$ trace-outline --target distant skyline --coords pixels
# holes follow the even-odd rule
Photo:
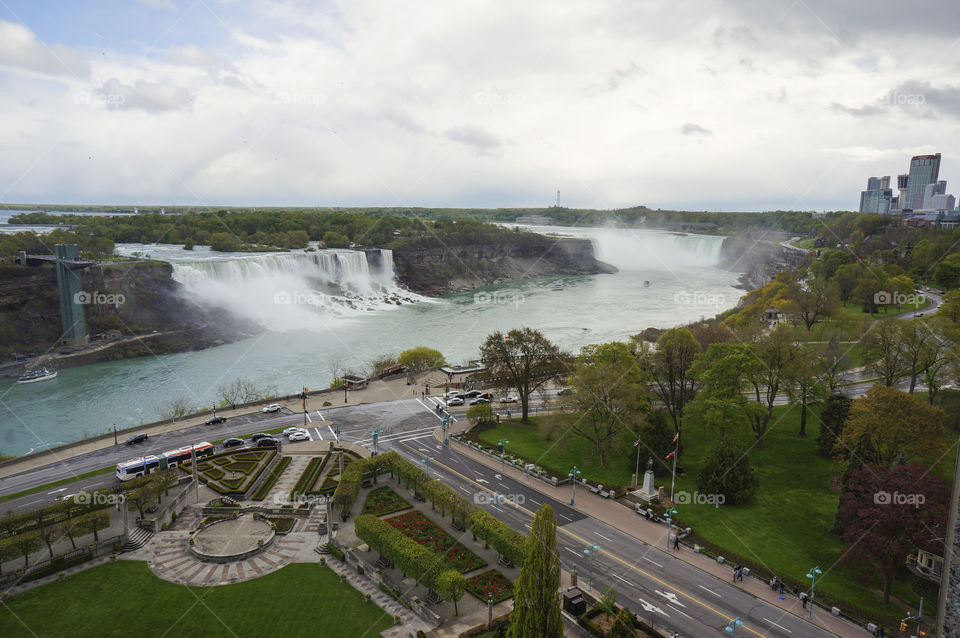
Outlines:
[[[284,206],[543,207],[553,205],[558,187],[566,207],[610,209],[636,205],[685,210],[856,210],[868,176],[905,173],[914,154],[943,153],[940,178],[960,184],[960,7],[955,0],[928,0],[918,12],[891,1],[773,0],[634,2],[311,2],[296,0],[153,0],[49,1],[0,1],[0,203]]]

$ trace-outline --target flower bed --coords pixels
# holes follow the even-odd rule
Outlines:
[[[293,530],[295,519],[291,517],[267,517],[267,520],[275,524],[277,534],[286,534]]]
[[[513,597],[513,585],[510,580],[503,576],[499,571],[491,569],[466,580],[466,589],[478,598],[483,602],[487,602],[487,592],[492,592],[494,604]]]
[[[366,513],[379,516],[396,512],[411,508],[413,506],[388,486],[384,486],[371,490],[366,499],[362,513]]]
[[[310,494],[328,495],[333,494],[340,482],[328,476],[319,487],[317,487],[308,492]]]
[[[267,464],[276,452],[275,450],[255,450],[253,451],[229,451],[198,461],[197,465],[200,481],[220,494],[243,495],[260,475]],[[186,474],[192,474],[193,468],[188,464],[180,464],[180,470]]]
[[[467,573],[486,565],[485,561],[464,546],[417,510],[384,520],[406,536],[433,551],[444,558],[450,567],[462,573]]]

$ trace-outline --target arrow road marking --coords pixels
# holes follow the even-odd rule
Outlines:
[[[649,612],[654,611],[663,615],[666,617],[670,617],[663,610],[656,606],[642,599],[638,599],[638,601],[643,607],[645,611]]]
[[[681,607],[685,607],[678,599],[676,594],[672,592],[663,592],[658,590],[654,590],[656,594],[657,594],[665,598],[670,602]]]

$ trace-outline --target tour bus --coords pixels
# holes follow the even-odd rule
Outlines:
[[[191,451],[194,450],[197,458],[203,458],[213,455],[215,448],[211,443],[203,441],[193,446],[185,446],[178,449],[167,451],[159,455],[150,455],[130,460],[117,464],[116,469],[116,476],[122,482],[143,476],[159,469],[167,469],[189,461],[191,457]]]

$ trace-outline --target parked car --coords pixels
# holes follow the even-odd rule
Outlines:
[[[288,435],[288,439],[292,442],[303,441],[311,440],[310,436],[305,432],[299,430],[298,432],[294,432]]]
[[[257,440],[256,445],[258,447],[279,447],[279,442],[278,440],[268,436],[268,437]]]
[[[471,390],[459,396],[461,396],[465,398],[471,399],[481,395],[482,393],[481,391],[477,390]]]
[[[916,318],[917,317],[923,317],[925,313],[921,312],[917,312],[912,315]]]
[[[446,401],[450,399],[455,397],[460,396],[460,392],[455,390],[451,390],[445,393],[444,393],[442,398]]]
[[[261,433],[256,433],[251,436],[251,440],[255,442],[259,441],[260,439],[267,438],[272,438],[272,435],[270,434],[259,432]]]
[[[285,428],[282,432],[285,436],[289,436],[291,433],[296,432],[303,431],[305,430],[301,427],[297,426],[290,426],[292,427]]]
[[[493,393],[489,392],[484,392],[479,395],[479,397],[485,398],[489,401],[493,401],[494,397]]]
[[[514,403],[518,401],[517,397],[513,395],[508,395],[504,396],[499,399],[500,403]]]
[[[485,403],[489,403],[489,401],[486,397],[478,396],[470,400],[469,405],[475,405]]]
[[[456,396],[451,398],[446,401],[446,405],[449,407],[456,406],[460,406],[464,405],[464,399],[458,396]]]
[[[148,435],[144,433],[140,433],[131,436],[125,440],[125,445],[131,445],[144,442],[148,440]]]
[[[203,422],[208,425],[220,424],[226,421],[226,417],[221,416],[217,415],[209,418]]]
[[[281,405],[274,403],[262,408],[261,413],[268,413],[277,412],[281,410]]]
[[[246,442],[243,439],[235,437],[226,438],[222,443],[223,448],[227,448],[241,446]]]

